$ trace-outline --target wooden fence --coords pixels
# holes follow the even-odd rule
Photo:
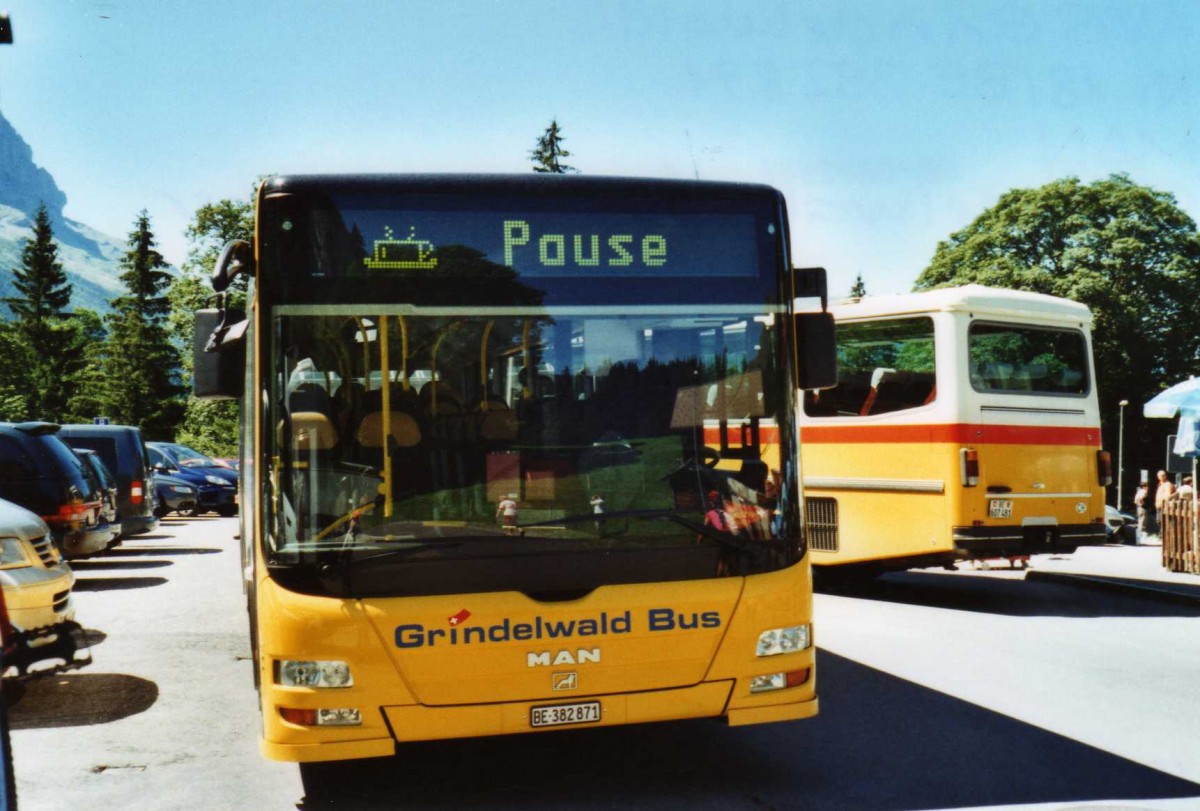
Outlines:
[[[1163,565],[1168,571],[1200,574],[1200,545],[1196,541],[1194,529],[1196,517],[1193,511],[1193,500],[1187,498],[1167,502],[1160,514],[1160,535],[1162,542]]]

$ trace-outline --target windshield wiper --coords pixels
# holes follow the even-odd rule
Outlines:
[[[751,542],[732,534],[718,530],[706,524],[698,523],[686,517],[691,514],[667,509],[645,509],[595,513],[584,513],[562,517],[547,521],[520,524],[518,528],[523,529],[567,524],[632,518],[641,520],[660,521],[668,521],[684,527],[704,537],[740,552],[767,546],[783,547],[783,543],[764,539]]]

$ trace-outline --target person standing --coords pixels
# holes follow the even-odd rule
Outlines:
[[[1154,519],[1156,531],[1161,533],[1161,528],[1162,512],[1165,506],[1174,494],[1175,489],[1174,485],[1169,479],[1166,471],[1160,470],[1157,474],[1157,485],[1155,493],[1155,514]]]
[[[1143,540],[1148,533],[1148,516],[1149,510],[1147,503],[1149,496],[1149,485],[1148,481],[1141,481],[1133,500],[1136,509],[1137,523],[1137,530],[1139,542]]]
[[[518,506],[515,494],[508,494],[498,504],[496,515],[501,519],[502,531],[504,535],[511,536],[519,534],[517,522],[518,520]]]
[[[595,518],[595,528],[598,535],[603,536],[604,532],[604,523],[605,501],[602,494],[597,493],[591,498],[590,502]]]

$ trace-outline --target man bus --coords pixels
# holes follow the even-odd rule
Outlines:
[[[240,272],[250,275],[248,320],[222,307],[197,318],[196,389],[203,396],[243,396],[242,529],[249,614],[262,713],[262,751],[273,759],[304,762],[390,755],[397,742],[707,717],[738,725],[809,717],[817,712],[808,553],[802,519],[794,393],[833,384],[832,319],[825,312],[794,314],[794,299],[824,294],[824,271],[791,271],[784,198],[766,186],[529,175],[525,177],[411,176],[272,177],[259,187],[254,243],[232,243],[213,274],[218,291]],[[713,509],[731,517],[718,528],[704,518]],[[597,520],[592,499],[603,494],[603,521]]]

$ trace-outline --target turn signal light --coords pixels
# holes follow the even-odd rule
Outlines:
[[[340,708],[306,709],[279,707],[279,711],[282,718],[287,722],[302,726],[354,726],[361,725],[361,712],[355,708]]]
[[[808,681],[810,674],[810,668],[806,668],[797,670],[763,675],[750,678],[750,693],[758,693],[790,688],[802,685]]]

